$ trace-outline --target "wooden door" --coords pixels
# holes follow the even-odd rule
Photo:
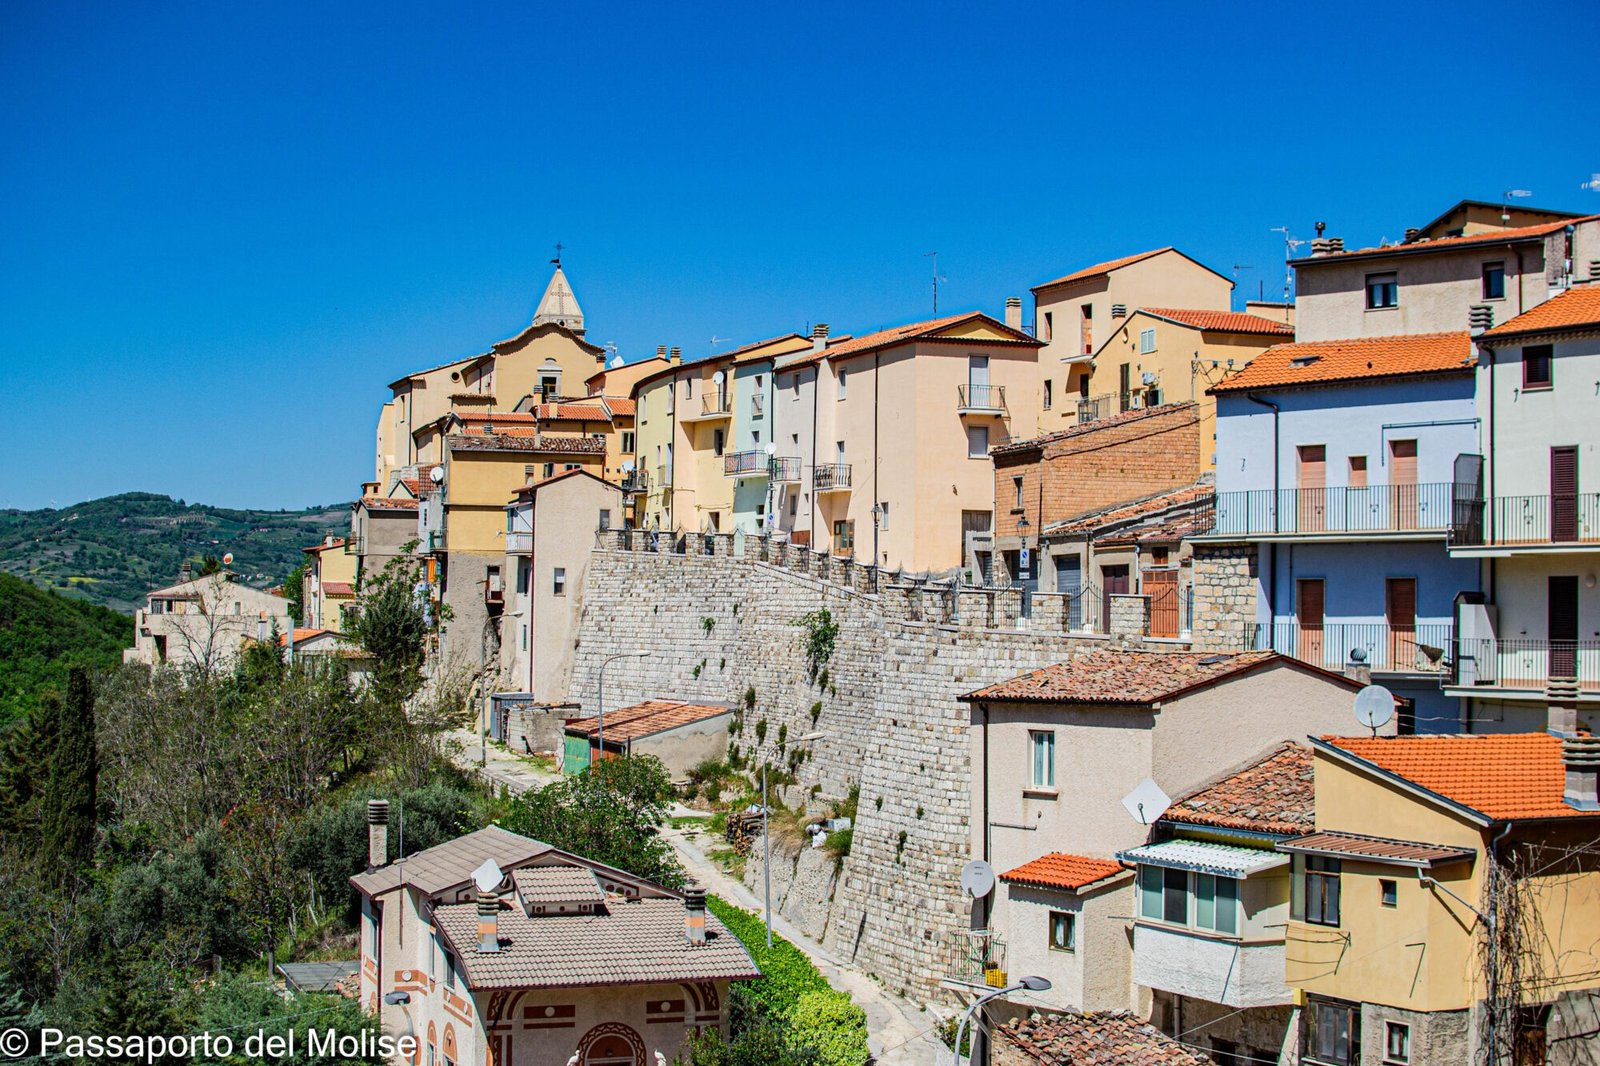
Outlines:
[[[1393,529],[1408,530],[1418,528],[1418,457],[1417,440],[1394,440],[1390,442],[1390,517]]]
[[[1115,594],[1124,594],[1130,592],[1130,581],[1129,567],[1124,565],[1102,567],[1102,624],[1109,628],[1110,618],[1110,595]]]
[[[1574,576],[1552,576],[1547,579],[1547,633],[1550,647],[1547,678],[1577,678],[1578,600],[1578,577]]]
[[[1324,445],[1301,445],[1298,449],[1298,471],[1297,530],[1303,532],[1318,532],[1326,529],[1326,449]]]
[[[1386,617],[1388,625],[1388,669],[1412,669],[1416,662],[1416,578],[1386,578]]]
[[[1290,648],[1290,653],[1305,662],[1322,665],[1324,649],[1325,586],[1324,579],[1299,579],[1296,584],[1296,613],[1299,623],[1298,646]]]
[[[1553,542],[1576,541],[1578,537],[1578,487],[1577,452],[1576,447],[1555,447],[1550,450],[1550,537]]]
[[[1177,638],[1180,630],[1180,601],[1177,569],[1147,569],[1142,572],[1143,592],[1150,597],[1150,637]]]

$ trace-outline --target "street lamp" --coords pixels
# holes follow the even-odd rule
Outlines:
[[[770,887],[770,849],[769,828],[770,812],[767,793],[767,762],[763,759],[762,768],[762,792],[761,803],[762,811],[764,907],[766,934],[766,945],[769,949],[772,945],[772,911]],[[796,737],[796,743],[810,742],[821,739],[829,735],[826,731],[817,731]]]
[[[385,1005],[407,1008],[411,1001],[410,993],[404,991],[393,991],[382,996]],[[415,1028],[408,1009],[401,1009],[406,1021],[406,1032],[402,1038],[415,1042]],[[415,1060],[415,1049],[408,1058]]]
[[[610,656],[602,662],[599,672],[597,691],[597,744],[598,750],[597,759],[603,761],[604,754],[603,741],[604,679],[605,668],[612,662],[624,658],[641,658],[650,656],[652,651],[645,649],[623,652]]]
[[[1046,991],[1052,987],[1052,983],[1046,978],[1035,976],[1022,977],[1016,982],[980,997],[964,1012],[956,1032],[952,1054],[952,1066],[961,1066],[961,1054],[960,1050],[967,1024],[977,1011],[989,1002],[1019,990]]]

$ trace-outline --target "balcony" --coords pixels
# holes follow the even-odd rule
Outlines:
[[[485,604],[492,607],[503,605],[504,601],[504,587],[503,578],[498,574],[491,574],[485,581]]]
[[[1285,1005],[1293,1000],[1285,981],[1285,941],[1242,941],[1194,930],[1140,921],[1134,927],[1134,982],[1139,985],[1239,1009]]]
[[[999,417],[1006,415],[1005,386],[968,384],[958,386],[958,415]]]
[[[1572,640],[1504,639],[1492,638],[1461,639],[1449,688],[1506,690],[1538,696],[1553,688],[1571,691],[1575,686],[1579,696],[1600,698],[1600,640]]]
[[[625,471],[621,483],[622,490],[626,493],[640,493],[648,491],[650,482],[648,472],[641,467],[633,470]]]
[[[1117,396],[1113,394],[1105,394],[1096,397],[1081,399],[1077,402],[1077,420],[1079,424],[1095,421],[1109,417],[1117,413]]]
[[[515,555],[531,554],[533,548],[531,531],[508,531],[506,535],[506,553]]]
[[[1466,555],[1499,554],[1503,551],[1551,551],[1594,550],[1600,547],[1600,493],[1549,495],[1499,496],[1486,500],[1478,497],[1475,486],[1458,486],[1455,519],[1450,530],[1449,545],[1452,552]]]
[[[943,984],[963,988],[1005,988],[1008,976],[1005,967],[1005,946],[1002,936],[992,929],[972,929],[958,931],[948,935],[943,969]]]
[[[1455,486],[1451,482],[1360,487],[1259,490],[1218,493],[1213,503],[1214,515],[1208,537],[1236,535],[1271,538],[1291,536],[1324,539],[1344,539],[1348,537],[1374,537],[1380,539],[1425,539],[1446,534],[1451,528]]]
[[[846,463],[818,465],[813,472],[813,487],[816,492],[850,491],[851,487],[851,465]]]
[[[1339,671],[1353,661],[1352,653],[1359,651],[1363,657],[1361,661],[1375,673],[1439,675],[1443,673],[1453,634],[1452,623],[1422,623],[1409,628],[1393,627],[1385,623],[1325,623],[1321,625],[1305,625],[1291,620],[1269,624],[1249,624],[1246,629],[1247,646],[1256,650],[1269,650],[1332,671]]]
[[[703,394],[700,405],[696,408],[687,402],[679,415],[679,421],[685,423],[723,420],[731,418],[732,404],[732,392],[722,391],[713,391]]]
[[[763,450],[748,450],[724,454],[724,473],[726,477],[743,478],[766,477],[772,461]]]
[[[773,482],[780,483],[796,483],[801,480],[802,468],[801,460],[797,457],[780,457],[773,459],[770,477]]]

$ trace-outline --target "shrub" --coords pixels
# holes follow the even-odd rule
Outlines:
[[[839,626],[827,608],[822,608],[804,615],[793,623],[804,631],[800,641],[802,650],[806,657],[811,678],[816,681],[820,675],[823,688],[827,685],[825,667],[834,652]]]
[[[848,994],[830,989],[826,991],[814,991],[801,996],[796,1006],[786,1041],[792,1049],[808,1049],[816,1053],[818,1066],[864,1066],[868,1060],[866,1013]]]

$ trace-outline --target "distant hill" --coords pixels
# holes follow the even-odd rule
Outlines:
[[[0,573],[0,726],[26,713],[42,687],[54,687],[64,693],[69,666],[109,667],[121,662],[121,650],[133,643],[133,624],[129,616],[40,589],[8,574]]]
[[[349,511],[347,504],[299,511],[235,510],[192,504],[149,493],[125,493],[58,509],[0,510],[0,570],[69,596],[130,614],[148,590],[176,582],[182,562],[233,553],[232,568],[248,583],[262,588],[280,583],[303,559],[301,550],[329,534],[348,535]]]

